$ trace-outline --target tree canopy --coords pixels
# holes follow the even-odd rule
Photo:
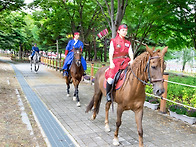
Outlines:
[[[109,40],[114,37],[115,37],[118,26],[123,23],[128,24],[128,38],[131,42],[133,50],[135,55],[143,49],[143,43],[154,46],[169,46],[170,49],[175,50],[181,50],[185,48],[192,48],[196,51],[196,17],[195,13],[196,9],[196,4],[195,0],[183,0],[179,1],[169,0],[146,0],[142,1],[138,0],[120,0],[116,1],[112,0],[53,0],[36,0],[28,5],[28,8],[32,10],[30,13],[24,12],[24,8],[26,5],[23,0],[19,0],[11,1],[5,0],[0,2],[0,48],[5,49],[11,49],[18,50],[20,46],[24,50],[31,50],[32,43],[36,42],[40,49],[56,51],[56,43],[58,39],[60,51],[63,52],[67,43],[75,31],[79,31],[81,35],[80,40],[84,42],[85,47],[84,50],[86,59],[91,60],[102,59],[102,54],[106,58],[105,53],[108,47]],[[105,28],[108,28],[109,34],[103,39],[101,39],[96,35]]]

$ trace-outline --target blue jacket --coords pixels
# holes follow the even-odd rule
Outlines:
[[[70,66],[72,62],[74,57],[74,52],[72,51],[73,47],[76,48],[80,48],[80,46],[83,50],[83,46],[84,46],[82,42],[83,41],[78,40],[76,44],[74,44],[75,42],[75,40],[73,39],[69,41],[66,47],[65,53],[66,57],[64,63],[64,65],[62,69],[65,69],[65,71],[68,67],[69,64]],[[87,68],[86,62],[84,58],[82,56],[81,58],[81,62],[84,70],[88,69]]]
[[[68,53],[74,48],[72,47],[76,48],[80,48],[81,46],[82,50],[84,46],[82,42],[83,41],[78,40],[76,44],[74,44],[75,42],[75,40],[73,39],[69,41],[66,47],[66,49],[68,52]]]
[[[32,56],[34,56],[36,50],[39,54],[39,48],[34,46],[32,48],[33,53],[32,51]]]

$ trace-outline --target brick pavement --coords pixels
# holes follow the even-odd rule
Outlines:
[[[85,113],[85,109],[90,100],[93,95],[93,91],[94,87],[88,83],[82,82],[79,87],[79,94],[81,102],[81,107],[76,107],[76,102],[72,102],[72,97],[66,97],[66,89],[65,82],[60,73],[56,72],[52,69],[48,69],[43,64],[37,74],[30,72],[30,68],[29,64],[18,64],[14,66],[16,66],[18,70],[20,70],[29,85],[36,93],[39,98],[45,103],[48,108],[56,117],[60,121],[63,126],[76,141],[81,147],[98,147],[102,146],[106,147],[113,146],[112,141],[114,134],[116,117],[116,113],[110,112],[110,124],[111,132],[108,133],[104,132],[104,115],[105,99],[103,96],[100,111],[95,121],[90,120],[92,113]],[[173,147],[191,147],[196,146],[196,125],[190,125],[178,120],[174,119],[170,117],[166,114],[161,114],[157,111],[150,110],[149,108],[145,108],[144,111],[143,125],[144,135],[144,145],[152,147],[168,146]],[[123,113],[122,124],[120,128],[119,135],[120,146],[134,147],[138,145],[138,138],[134,115],[133,111],[127,111]],[[73,93],[73,86],[71,86],[71,93]],[[116,111],[116,104],[114,108]]]

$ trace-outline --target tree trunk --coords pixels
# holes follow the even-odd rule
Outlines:
[[[94,53],[94,57],[93,61],[96,61],[97,59],[97,54],[96,43],[96,39],[95,35],[94,31],[95,32],[93,27],[93,41]]]
[[[183,62],[182,72],[183,70],[184,72],[185,68],[186,62]]]
[[[109,2],[108,2],[105,0],[105,4],[107,8],[108,14],[108,16],[105,15],[104,9],[102,5],[97,1],[99,0],[96,0],[101,9],[102,13],[106,20],[109,26],[111,31],[112,31],[112,37],[113,39],[116,35],[117,28],[121,23],[125,13],[126,8],[128,4],[128,0],[118,0],[118,2],[117,11],[114,10],[114,0],[111,0],[111,4],[109,7]],[[116,13],[116,17],[115,15]],[[109,19],[108,17],[109,15]],[[117,18],[114,18],[115,17]]]
[[[22,44],[20,44],[19,51],[19,59],[22,60]]]
[[[105,38],[104,41],[104,62],[107,62],[107,38]]]

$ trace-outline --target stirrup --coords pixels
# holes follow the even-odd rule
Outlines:
[[[106,96],[106,98],[107,102],[111,102],[111,94],[109,92]]]

